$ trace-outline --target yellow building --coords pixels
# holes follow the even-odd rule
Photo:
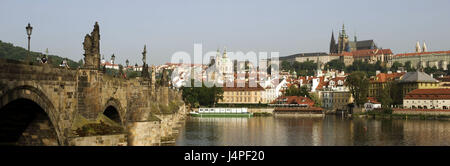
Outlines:
[[[369,92],[369,96],[367,97],[379,98],[382,93],[384,88],[388,85],[388,83],[396,80],[400,78],[406,73],[403,72],[401,73],[380,73],[378,74],[374,77],[370,79]]]
[[[416,89],[435,89],[440,88],[439,81],[435,79],[429,75],[423,72],[419,71],[414,71],[416,72],[409,72],[404,75],[401,77],[399,82],[402,87],[402,96],[404,96],[408,93]]]
[[[267,102],[263,100],[263,96],[265,91],[266,90],[259,85],[258,83],[256,87],[251,87],[247,84],[243,87],[224,87],[223,90],[224,91],[223,95],[223,99],[217,103],[230,104],[255,104],[264,103]]]
[[[332,94],[333,105],[333,109],[336,110],[347,110],[348,106],[348,104],[353,103],[353,98],[351,93],[347,91],[343,91],[339,92],[340,91],[334,91]]]

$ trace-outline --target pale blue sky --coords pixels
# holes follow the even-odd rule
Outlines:
[[[227,47],[229,51],[279,51],[281,56],[302,52],[328,52],[331,30],[337,32],[344,22],[351,39],[356,32],[359,40],[374,39],[379,46],[392,49],[395,53],[412,52],[417,41],[426,41],[429,50],[450,50],[450,1],[446,0],[332,0],[299,1],[301,0],[276,0],[271,1],[263,0],[179,0],[143,1],[132,0],[124,1],[89,1],[80,0],[72,1],[50,0],[0,0],[0,40],[24,47],[27,45],[25,26],[29,21],[33,27],[31,50],[43,52],[47,47],[51,53],[79,61],[83,56],[82,44],[84,35],[91,32],[95,21],[99,21],[101,38],[101,53],[108,59],[113,52],[116,56],[117,62],[122,63],[128,58],[132,64],[140,62],[143,45],[147,43],[148,55],[147,62],[151,64],[161,64],[169,61],[172,54],[179,50],[193,54],[193,43],[202,43],[205,51],[214,51],[219,47]]]

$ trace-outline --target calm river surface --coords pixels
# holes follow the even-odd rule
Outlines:
[[[176,145],[183,146],[291,146],[392,146],[396,145],[401,146],[450,145],[450,121],[426,120],[402,120],[356,119],[345,119],[339,116],[330,115],[323,118],[281,117],[264,117],[242,118],[202,118],[188,117],[185,123],[182,127],[176,141]]]

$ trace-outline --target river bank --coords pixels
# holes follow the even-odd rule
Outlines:
[[[368,112],[364,113],[355,113],[351,115],[351,118],[364,118],[383,119],[398,119],[405,120],[409,119],[426,120],[450,120],[450,116],[449,115],[429,114],[407,114],[391,113],[393,114],[385,113],[379,113],[371,112]]]

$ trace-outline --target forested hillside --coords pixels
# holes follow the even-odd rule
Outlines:
[[[0,58],[16,60],[23,61],[26,59],[27,55],[27,49],[17,46],[12,45],[14,44],[2,42],[0,39]],[[49,63],[53,66],[59,66],[64,58],[54,55],[48,55]],[[43,53],[35,52],[31,51],[30,55],[29,60],[35,63],[37,63],[37,57],[41,58],[44,54]],[[72,60],[68,59],[68,63],[71,69],[72,68],[77,68],[81,64]]]

